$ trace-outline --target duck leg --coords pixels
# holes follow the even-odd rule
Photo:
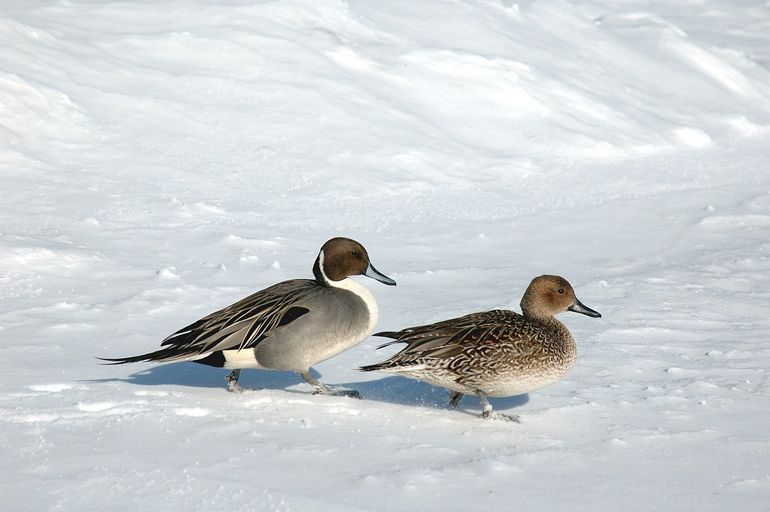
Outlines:
[[[227,385],[228,391],[233,392],[241,392],[242,390],[241,386],[237,383],[241,370],[242,369],[235,369],[225,378]]]
[[[481,418],[486,419],[496,419],[520,423],[519,417],[515,415],[510,415],[494,412],[492,407],[485,393],[479,390],[476,392],[482,406],[482,411]]]
[[[451,392],[450,390],[450,396],[449,405],[452,409],[457,407],[464,396],[464,394],[459,392]]]
[[[308,370],[300,373],[305,381],[314,387],[313,394],[320,394],[334,396],[347,396],[353,398],[362,398],[359,392],[355,390],[337,389],[333,389],[321,383],[311,375],[309,368]]]

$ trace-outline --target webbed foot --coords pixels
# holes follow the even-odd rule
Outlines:
[[[520,418],[515,415],[510,415],[494,412],[492,407],[485,393],[478,391],[477,392],[478,397],[482,406],[482,411],[481,418],[486,419],[494,419],[512,422],[520,423]]]
[[[346,396],[351,398],[362,399],[361,395],[358,391],[340,388],[330,388],[327,386],[322,385],[321,387],[317,387],[313,392],[314,395],[320,394],[324,395],[333,396]]]
[[[310,370],[299,373],[307,383],[311,384],[314,388],[313,394],[319,394],[333,396],[348,396],[348,397],[361,399],[362,397],[359,391],[340,388],[333,388],[321,383],[311,375]]]
[[[227,388],[229,392],[239,393],[242,392],[242,387],[238,384],[238,380],[240,373],[240,368],[232,371],[229,375],[224,378],[227,383]]]
[[[511,415],[500,413],[490,410],[488,411],[486,410],[481,413],[481,418],[486,419],[500,420],[505,421],[519,423],[521,422],[519,415]]]

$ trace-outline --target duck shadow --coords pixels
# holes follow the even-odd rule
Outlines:
[[[414,407],[449,409],[449,392],[445,389],[403,377],[391,376],[373,380],[341,383],[330,382],[315,370],[311,369],[313,376],[333,388],[353,389],[361,393],[364,400]],[[121,382],[139,386],[159,386],[170,385],[203,388],[221,388],[225,393],[226,385],[225,378],[231,371],[202,366],[195,363],[180,362],[174,364],[160,365],[145,369],[124,377],[88,380],[95,383]],[[287,371],[244,370],[241,374],[238,382],[244,390],[257,390],[261,389],[282,390],[289,393],[306,394],[312,393],[310,388],[298,374]],[[489,399],[495,410],[507,410],[522,406],[529,401],[529,394]],[[466,395],[456,409],[477,416],[480,410],[479,400],[474,396]],[[297,389],[291,389],[299,384],[305,384]]]
[[[442,409],[451,409],[449,402],[450,393],[447,389],[411,379],[397,376],[390,376],[379,379],[369,381],[345,383],[340,386],[358,390],[365,400],[415,407]],[[529,394],[516,395],[518,396],[490,398],[490,402],[496,411],[502,411],[522,406],[529,402]],[[465,395],[456,409],[463,412],[476,416],[480,414],[481,407],[478,398],[474,395]]]
[[[95,379],[88,381],[94,383],[120,382],[142,386],[157,386],[170,385],[203,388],[220,388],[225,392],[227,387],[225,378],[231,371],[218,368],[213,368],[190,362],[179,362],[172,364],[160,365],[136,372],[126,377]],[[302,390],[285,389],[305,382],[298,374],[291,372],[269,371],[252,371],[246,370],[241,373],[238,382],[244,390],[257,389],[284,389],[289,392],[301,393]],[[313,371],[314,376],[318,377],[317,372]]]

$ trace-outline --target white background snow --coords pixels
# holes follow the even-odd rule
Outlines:
[[[770,7],[766,0],[548,0],[519,2],[492,0],[135,1],[1,1],[0,6],[0,492],[3,511],[162,510],[397,511],[434,510],[649,511],[770,510]],[[467,397],[457,410],[446,410],[446,391],[413,380],[355,370],[388,357],[397,347],[375,351],[382,340],[370,339],[316,368],[324,382],[359,389],[365,400],[313,395],[296,374],[244,371],[242,395],[226,393],[223,370],[193,364],[102,366],[95,358],[148,353],[177,328],[263,287],[288,278],[308,277],[320,244],[338,234],[361,240],[379,270],[399,281],[395,289],[361,278],[380,301],[380,329],[403,327],[496,307],[514,308],[532,276],[553,272],[569,278],[583,303],[604,313],[602,319],[562,314],[578,343],[578,363],[566,380],[526,396],[492,400],[497,410],[522,416],[521,424],[479,420],[479,402]]]

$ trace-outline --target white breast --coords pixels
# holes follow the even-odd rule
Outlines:
[[[358,296],[365,304],[369,314],[369,320],[367,328],[360,336],[357,342],[362,340],[372,333],[378,321],[379,310],[375,298],[368,289],[359,283],[348,277],[338,281],[330,280],[324,271],[324,250],[319,252],[319,269],[325,282],[328,286],[346,290]]]
[[[378,314],[379,316],[378,306],[374,297],[370,291],[365,286],[350,278],[346,278],[339,281],[326,280],[329,286],[346,290],[358,296],[366,305],[369,315],[369,322],[365,334],[362,336],[365,337],[372,333],[378,321]]]

